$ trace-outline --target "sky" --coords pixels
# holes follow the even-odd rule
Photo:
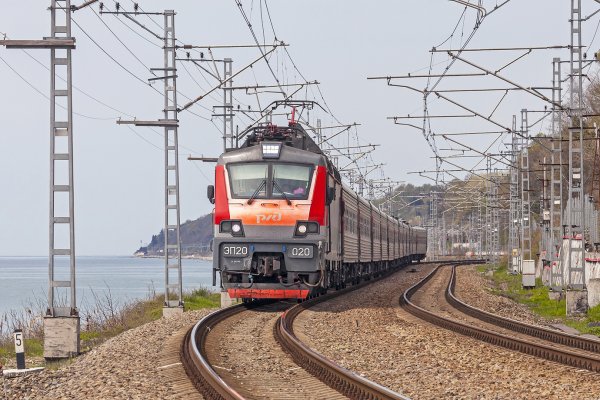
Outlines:
[[[419,184],[432,181],[410,172],[434,169],[433,155],[419,130],[394,124],[390,116],[422,115],[423,95],[405,88],[387,86],[385,80],[370,80],[366,77],[428,73],[441,73],[450,61],[445,53],[430,54],[430,48],[458,48],[472,33],[477,12],[449,0],[358,1],[340,0],[270,1],[242,1],[243,9],[259,42],[273,43],[274,37],[287,43],[291,60],[281,47],[266,62],[260,61],[234,79],[234,86],[275,85],[274,74],[282,84],[318,80],[320,92],[313,86],[302,90],[297,97],[317,101],[328,113],[317,107],[306,116],[313,125],[318,117],[325,126],[358,122],[350,136],[358,135],[360,143],[380,145],[365,163],[384,163],[383,172],[377,171],[371,176]],[[76,254],[81,255],[128,255],[163,227],[163,141],[161,131],[116,125],[117,118],[161,119],[162,96],[145,82],[152,76],[148,68],[162,67],[163,57],[160,41],[122,17],[98,14],[98,4],[74,13],[77,49],[73,51],[74,112],[74,149]],[[3,125],[0,134],[0,256],[46,255],[48,250],[49,118],[48,50],[23,51],[0,48],[0,117]],[[569,2],[556,0],[512,0],[485,18],[467,46],[471,48],[554,46],[570,44]],[[219,90],[179,116],[181,210],[182,222],[210,212],[213,207],[206,198],[206,186],[212,183],[213,165],[186,160],[189,155],[215,157],[222,153],[221,120],[210,115],[223,97]],[[253,35],[234,0],[175,0],[167,3],[176,11],[176,36],[183,43],[197,45],[254,44]],[[37,0],[3,0],[0,31],[12,39],[38,39],[49,35],[50,17],[45,4]],[[567,49],[538,50],[500,71],[504,77],[523,86],[546,87],[551,86],[553,57],[569,58]],[[217,81],[187,61],[178,65],[179,104],[206,93]],[[512,125],[512,117],[523,109],[544,110],[544,102],[526,93],[511,91],[493,113],[493,118],[504,126]],[[431,128],[434,133],[499,130],[480,118],[432,119]],[[449,97],[487,116],[493,111],[504,92],[445,94]],[[463,52],[470,62],[495,72],[524,52]],[[478,78],[446,78],[436,89],[509,87],[508,83],[490,76]],[[214,58],[232,57],[235,72],[260,56],[256,48],[242,49],[213,49]],[[480,135],[460,138],[462,142],[479,149],[502,150],[506,137]],[[600,17],[596,15],[583,25],[583,41],[593,54],[600,45],[596,35]],[[429,103],[429,115],[466,114],[465,110],[431,97]],[[233,104],[257,109],[256,97],[237,90]],[[144,11],[163,11],[165,1],[145,0],[138,2]],[[139,17],[140,23],[158,33],[163,20]],[[478,72],[459,60],[451,68],[450,73]],[[426,79],[395,80],[420,90],[426,87]],[[592,14],[598,7],[593,0],[583,0],[583,15]],[[346,132],[331,142],[339,147],[351,143]],[[456,160],[465,168],[475,167],[479,159]],[[240,114],[235,124],[242,130],[251,120]],[[536,133],[549,130],[549,119],[532,128]],[[482,3],[489,13],[500,2],[487,0]],[[458,147],[438,139],[438,149]],[[132,10],[132,1],[120,1],[126,10]],[[263,108],[275,95],[261,97]],[[104,1],[106,9],[114,10],[114,1]],[[563,64],[564,78],[569,64]],[[161,92],[160,82],[153,86]]]

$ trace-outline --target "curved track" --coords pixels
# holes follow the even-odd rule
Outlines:
[[[531,325],[498,316],[468,305],[457,298],[454,293],[456,279],[455,264],[449,273],[442,270],[443,265],[434,270],[420,282],[405,291],[400,300],[401,306],[414,315],[426,321],[447,329],[496,345],[574,367],[600,373],[600,342]],[[427,306],[417,305],[426,302],[431,303]],[[435,311],[426,310],[425,307],[436,309]],[[444,274],[449,275],[444,282]]]
[[[392,400],[407,399],[401,395],[364,378],[336,364],[310,349],[297,338],[293,331],[293,321],[302,311],[317,304],[360,288],[374,281],[368,282],[312,299],[293,306],[284,302],[258,302],[247,305],[239,305],[223,309],[211,314],[200,321],[188,332],[182,344],[182,360],[188,376],[206,399],[284,398],[331,399],[349,398],[365,400],[372,399]],[[269,352],[279,350],[280,354],[272,354],[260,360],[260,364],[275,365],[283,361],[287,367],[285,371],[278,369],[279,377],[286,376],[287,379],[277,379],[275,373],[273,379],[253,379],[242,377],[231,368],[214,363],[223,360],[237,367],[239,361],[229,359],[239,355],[247,357],[254,356],[254,365],[257,365],[256,356],[264,356],[267,346]],[[254,354],[249,351],[230,352],[220,359],[215,354],[224,343],[243,343],[249,341],[248,330],[243,331],[243,323],[262,314],[263,331],[270,330],[272,339],[262,331],[261,342],[275,340],[281,346],[274,346],[270,343]],[[278,318],[271,324],[272,316],[265,317],[265,313],[278,313]],[[225,335],[232,333],[232,342],[227,342]],[[291,368],[285,357],[299,367]],[[239,326],[245,335],[233,332]]]

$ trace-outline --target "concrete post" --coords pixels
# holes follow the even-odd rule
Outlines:
[[[16,357],[17,369],[21,370],[26,368],[25,357],[24,343],[24,339],[23,334],[21,329],[14,329],[14,337],[15,349]]]

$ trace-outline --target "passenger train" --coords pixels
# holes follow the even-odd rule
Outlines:
[[[425,258],[426,250],[426,230],[396,219],[382,212],[370,202],[362,198],[342,182],[339,172],[310,137],[301,125],[292,121],[288,126],[263,125],[251,129],[244,144],[240,148],[227,151],[218,158],[215,170],[215,184],[208,187],[207,196],[214,205],[213,282],[220,273],[221,284],[231,298],[251,299],[304,299],[324,292],[329,288],[340,288],[378,275],[387,270]]]

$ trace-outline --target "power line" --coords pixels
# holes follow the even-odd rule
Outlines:
[[[150,44],[155,47],[161,48],[161,46],[155,43],[149,39],[145,37],[140,33],[122,20],[122,19],[117,16],[115,16],[116,20],[117,20],[128,29],[135,34]]]
[[[73,85],[74,89],[101,105],[119,113],[133,118],[133,115],[113,107],[93,96],[81,89]],[[3,58],[0,55],[0,59],[22,80],[35,91],[49,101],[50,99],[47,95],[31,83],[14,68]],[[74,112],[74,114],[85,118],[97,120],[115,120],[116,117],[103,118],[101,117],[96,117]],[[50,71],[49,67],[44,64],[28,52],[22,49],[23,52],[34,61],[48,71]],[[126,126],[139,137],[154,147],[162,151],[163,150],[150,142],[131,127]],[[195,152],[197,151],[181,144],[179,144],[179,148],[187,149],[189,151]],[[147,127],[154,133],[162,137],[161,133],[150,127]],[[59,75],[56,76],[65,83],[67,81]],[[65,107],[57,103],[60,108],[66,109]]]
[[[92,9],[92,11],[94,14],[100,21],[110,32],[115,38],[118,42],[122,44],[125,49],[146,69],[151,73],[155,75],[149,67],[132,51],[106,23],[96,12],[96,11]]]
[[[73,84],[73,88],[82,94],[105,107],[126,116],[133,117],[133,115],[127,113],[121,110],[117,109],[110,105],[102,101],[91,95],[85,91],[74,85]],[[48,71],[50,71],[50,68],[44,64],[25,50],[22,50],[25,54],[37,63]],[[64,82],[67,81],[59,75],[56,76]]]
[[[72,21],[97,47],[108,57],[115,63],[136,80],[140,82],[145,86],[149,87],[157,93],[162,96],[162,94],[159,90],[154,87],[150,85],[124,66],[111,55],[89,34],[81,27],[75,19],[72,19]]]
[[[32,84],[3,58],[0,55],[0,60],[14,73],[24,82],[31,88],[39,94],[49,101],[51,100],[49,96],[44,93]],[[114,117],[107,118],[91,116],[73,111],[74,114],[84,118],[96,120],[114,120]],[[67,110],[67,108],[61,104],[57,103],[56,105],[62,109]]]

